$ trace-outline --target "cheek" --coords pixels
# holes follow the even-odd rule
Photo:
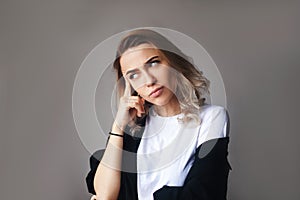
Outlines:
[[[157,68],[154,68],[148,71],[152,74],[152,77],[153,75],[156,79],[158,84],[161,84],[166,85],[166,83],[168,83],[170,79],[171,75],[171,71],[168,68],[170,67],[161,66]]]
[[[148,96],[147,91],[144,87],[140,87],[135,89],[140,96],[144,98]]]
[[[166,68],[160,72],[157,76],[158,76],[158,80],[162,85],[166,86],[169,90],[174,91],[176,88],[177,82],[176,75],[176,71],[172,68],[168,67]]]

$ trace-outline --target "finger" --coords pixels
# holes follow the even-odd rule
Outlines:
[[[143,106],[145,103],[145,99],[141,97],[140,98],[140,99],[142,103]]]
[[[134,108],[137,110],[137,114],[140,118],[142,114],[145,113],[143,106],[139,103],[137,102],[130,102],[128,105],[129,108]]]
[[[145,102],[144,98],[140,97],[139,96],[139,100],[143,113],[145,113],[145,111],[144,106]]]
[[[130,97],[124,96],[123,99],[124,102],[127,103],[132,103],[139,102],[140,101],[138,96],[128,96]]]
[[[128,97],[132,95],[131,90],[131,86],[128,79],[127,80],[126,76],[124,76],[125,85],[124,96],[127,96]]]
[[[137,112],[131,112],[131,114],[136,115],[138,115],[140,118],[142,114],[145,113],[144,105],[144,102],[142,98],[138,96],[133,96],[127,97],[123,96],[121,102],[123,102],[124,109],[125,107],[128,111],[133,108]]]
[[[131,96],[129,97],[124,97],[126,102],[128,103],[133,102],[135,102],[143,106],[145,102],[145,101],[142,97],[138,96]]]

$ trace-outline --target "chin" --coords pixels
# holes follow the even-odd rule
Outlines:
[[[151,101],[148,101],[155,105],[159,106],[163,106],[169,103],[170,99],[169,98],[165,98],[161,97],[161,98],[152,99]]]

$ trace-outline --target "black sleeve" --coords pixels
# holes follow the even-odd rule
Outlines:
[[[136,152],[141,138],[136,138],[131,136],[127,134],[124,134],[123,145],[123,149],[128,152],[132,152],[132,154],[127,154],[122,156],[122,162],[121,181],[121,185],[118,200],[138,200],[137,193],[137,181],[136,170]],[[88,192],[95,195],[96,193],[94,189],[94,178],[99,164],[104,154],[105,150],[106,149],[102,149],[95,152],[90,158],[90,170],[86,177],[86,181]]]
[[[86,177],[86,182],[89,194],[90,193],[96,195],[96,193],[94,189],[94,178],[96,171],[101,159],[102,159],[105,149],[104,149],[96,151],[96,152],[91,156],[89,160],[90,166],[90,170],[87,176]]]
[[[229,164],[227,159],[228,153],[228,148],[229,138],[227,137],[207,141],[197,148],[195,155],[195,159],[193,165],[188,174],[182,187],[177,187],[165,186],[158,190],[154,194],[154,200],[166,200],[170,199],[177,200],[225,200],[227,192],[227,183],[229,171],[231,168]]]

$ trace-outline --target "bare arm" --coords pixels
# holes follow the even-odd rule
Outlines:
[[[101,161],[97,169],[94,180],[94,187],[96,194],[97,200],[116,200],[118,197],[120,189],[121,169],[123,142],[123,137],[115,136],[113,135],[109,138],[107,146]],[[123,130],[129,122],[133,120],[136,115],[141,116],[145,112],[143,106],[144,100],[137,96],[131,96],[131,87],[127,79],[125,79],[126,84],[124,94],[124,96],[120,98],[120,102],[118,110],[115,121],[112,127],[112,133],[123,135],[124,134]]]
[[[107,147],[104,154],[102,159],[98,167],[95,175],[94,184],[95,190],[97,195],[97,199],[114,200],[118,198],[119,191],[120,189],[121,163],[123,143],[123,138],[116,136],[111,136],[108,141]],[[112,128],[112,132],[123,135],[123,132],[114,124]]]

